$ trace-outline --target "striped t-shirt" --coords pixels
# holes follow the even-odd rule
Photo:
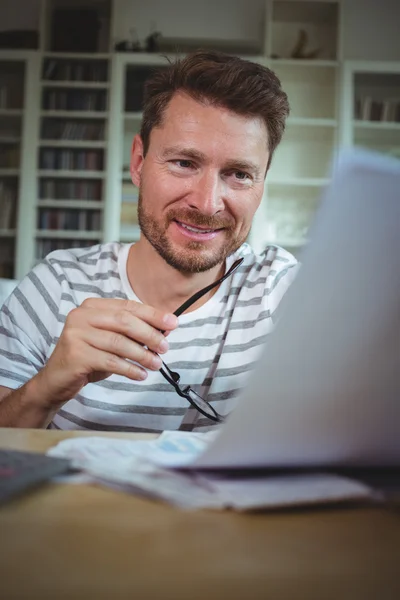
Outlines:
[[[168,335],[169,351],[162,358],[172,370],[179,372],[182,384],[188,385],[209,401],[219,413],[226,414],[234,407],[239,391],[243,388],[274,322],[274,314],[296,271],[294,257],[281,248],[270,246],[259,256],[245,243],[236,253],[227,259],[227,270],[240,255],[245,259],[236,272],[220,285],[216,293],[198,309],[180,316],[178,328]],[[59,250],[51,253],[27,275],[7,300],[0,311],[0,385],[15,389],[29,380],[46,364],[61,334],[68,313],[89,297],[139,300],[131,287],[126,268],[130,244],[108,243],[84,249]],[[115,374],[102,381],[88,384],[55,415],[50,427],[64,429],[83,429],[152,432],[190,428],[205,430],[214,423],[193,410],[189,410],[187,401],[179,396],[158,371],[149,371],[146,381],[133,381]]]

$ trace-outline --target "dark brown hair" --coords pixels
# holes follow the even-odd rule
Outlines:
[[[268,146],[271,160],[274,151],[281,140],[285,127],[285,120],[289,113],[289,105],[287,95],[282,89],[280,81],[273,71],[259,64],[219,52],[198,50],[180,59],[157,71],[146,81],[144,93],[144,107],[141,133],[145,155],[150,144],[150,135],[153,128],[161,125],[164,113],[174,93],[180,91],[201,102],[209,102],[214,105],[223,107],[240,115],[251,117],[259,117],[264,121],[268,134]]]

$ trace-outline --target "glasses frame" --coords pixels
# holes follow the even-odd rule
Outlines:
[[[172,371],[163,360],[162,366],[159,370],[161,374],[173,387],[178,395],[184,398],[200,413],[204,416],[215,422],[220,423],[224,421],[225,417],[221,415],[213,408],[209,402],[205,400],[189,386],[182,387],[180,384],[180,377],[179,373]],[[199,299],[234,273],[242,263],[245,258],[239,258],[221,278],[197,292],[181,305],[173,314],[178,317]],[[202,408],[189,394],[197,395],[208,409]]]

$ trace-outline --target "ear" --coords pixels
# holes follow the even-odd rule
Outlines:
[[[143,165],[144,159],[143,143],[141,137],[138,133],[134,138],[132,144],[131,152],[130,169],[131,178],[133,183],[138,187],[140,187],[141,176],[141,172]]]

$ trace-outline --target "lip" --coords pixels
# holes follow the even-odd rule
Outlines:
[[[214,239],[223,229],[218,229],[208,233],[197,233],[189,230],[184,227],[185,223],[174,220],[172,222],[176,229],[185,237],[195,241],[208,241]],[[202,229],[201,227],[188,224],[188,226],[192,226],[198,229]],[[203,228],[206,230],[208,228]]]

